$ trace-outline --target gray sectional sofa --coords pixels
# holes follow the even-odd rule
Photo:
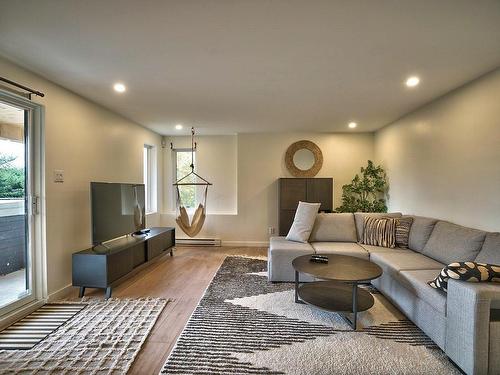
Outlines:
[[[293,259],[301,255],[316,253],[349,255],[371,260],[383,269],[383,275],[371,283],[411,320],[418,326],[467,374],[500,374],[500,283],[474,283],[450,280],[447,293],[432,288],[426,283],[435,278],[445,265],[457,261],[475,261],[500,265],[500,234],[486,232],[431,218],[414,216],[409,238],[409,249],[393,249],[360,244],[363,233],[364,215],[401,217],[401,213],[382,214],[338,213],[334,214],[318,214],[308,243],[291,242],[282,237],[271,237],[270,242],[268,264],[268,279],[273,282],[294,282],[294,271],[291,264]],[[301,281],[312,281],[305,276]]]

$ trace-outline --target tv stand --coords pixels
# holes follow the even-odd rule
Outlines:
[[[106,290],[105,298],[110,299],[112,292],[112,287],[145,267],[156,257],[168,251],[172,257],[175,244],[175,228],[167,227],[152,227],[149,232],[139,236],[127,236],[105,244],[104,249],[89,248],[72,254],[72,282],[73,286],[79,287],[79,297],[83,297],[87,288],[101,288]]]

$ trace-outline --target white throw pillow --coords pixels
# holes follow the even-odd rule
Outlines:
[[[292,241],[298,242],[307,243],[311,233],[319,208],[321,204],[319,203],[311,203],[303,202],[299,201],[298,207],[295,214],[294,220],[287,236],[286,239]]]

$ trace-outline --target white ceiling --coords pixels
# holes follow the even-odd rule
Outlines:
[[[272,131],[347,131],[347,123],[354,120],[360,123],[356,131],[371,131],[381,127],[434,98],[500,65],[500,1],[468,0],[369,0],[361,1],[223,0],[177,1],[155,0],[32,0],[14,1],[0,0],[0,54],[161,134],[175,134],[174,125],[194,126],[203,133],[222,133]],[[410,73],[421,76],[421,86],[412,90],[402,84]],[[111,88],[114,81],[123,81],[129,90],[118,96]]]

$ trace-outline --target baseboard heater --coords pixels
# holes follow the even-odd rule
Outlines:
[[[176,238],[176,246],[207,246],[220,247],[221,245],[221,240],[219,239],[194,238]]]

